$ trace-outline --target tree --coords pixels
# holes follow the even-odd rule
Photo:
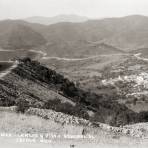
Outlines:
[[[16,103],[17,107],[17,112],[25,113],[25,112],[29,107],[29,102],[27,100],[23,99],[19,99],[19,101],[18,99]]]

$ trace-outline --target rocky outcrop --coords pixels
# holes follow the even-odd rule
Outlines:
[[[87,120],[73,116],[68,115],[60,112],[56,112],[52,110],[42,109],[34,108],[30,108],[24,113],[31,115],[36,115],[45,119],[47,119],[63,124],[63,125],[66,124],[82,125],[88,125],[86,126],[90,125],[92,124],[88,121],[90,120]]]

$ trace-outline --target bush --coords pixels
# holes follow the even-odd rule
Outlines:
[[[26,100],[20,99],[16,102],[17,108],[17,112],[24,113],[25,113],[25,112],[29,107],[29,102]]]
[[[43,107],[43,108],[48,109],[50,109],[57,110],[57,106],[61,103],[60,98],[59,100],[56,96],[54,100],[49,100],[46,102],[45,103]]]

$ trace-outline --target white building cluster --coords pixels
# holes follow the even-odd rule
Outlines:
[[[113,79],[113,78],[102,80],[103,85],[108,86],[106,85],[111,85],[116,86],[117,82],[131,83],[132,85],[131,90],[135,91],[133,93],[133,94],[137,94],[135,93],[140,94],[138,93],[143,94],[142,92],[144,92],[144,94],[148,94],[148,73],[144,72],[140,72],[142,73],[136,75],[118,76],[118,77]]]

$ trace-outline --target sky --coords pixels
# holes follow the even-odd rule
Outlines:
[[[61,14],[74,14],[84,16],[86,16],[90,18],[95,18],[114,17],[118,17],[135,14],[144,15],[148,16],[148,0],[0,0],[0,19],[16,19],[29,17],[34,16],[41,16],[50,17],[55,16]]]

